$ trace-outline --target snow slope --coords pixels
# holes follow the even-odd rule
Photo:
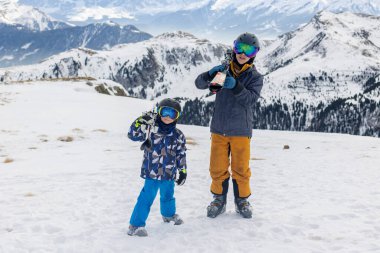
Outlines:
[[[380,140],[376,138],[331,134],[265,131],[254,130],[252,142],[252,179],[254,218],[249,220],[242,219],[234,211],[232,195],[230,191],[226,213],[215,219],[206,218],[205,209],[210,200],[208,166],[209,144],[209,128],[179,125],[188,139],[188,180],[184,186],[176,188],[177,210],[186,223],[178,227],[163,223],[159,214],[159,200],[154,203],[147,225],[149,238],[133,238],[125,234],[131,212],[143,183],[139,176],[142,154],[139,149],[140,143],[135,143],[127,139],[126,134],[130,123],[143,111],[151,108],[153,102],[130,98],[109,96],[98,94],[90,87],[81,82],[35,82],[0,86],[0,253],[43,252],[158,252],[248,252],[267,253],[290,252],[380,252],[380,178],[379,163]],[[64,143],[56,138],[71,136],[73,141]],[[282,149],[285,144],[291,147],[287,150]]]

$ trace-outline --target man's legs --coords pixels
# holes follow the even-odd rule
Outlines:
[[[215,134],[211,134],[211,143],[210,166],[210,174],[212,181],[210,189],[213,194],[220,195],[226,195],[228,191],[228,182],[230,175],[228,170],[230,163],[229,159],[230,149],[229,138],[221,135]]]
[[[213,194],[213,200],[207,208],[207,217],[214,218],[225,211],[226,205],[226,195],[228,191],[228,187],[230,174],[228,170],[229,166],[229,162],[230,146],[228,138],[222,135],[212,134],[211,139],[210,171],[212,181],[210,189]]]
[[[250,138],[246,137],[230,137],[231,143],[231,168],[233,181],[233,185],[235,200],[236,211],[241,214],[245,218],[252,218],[252,209],[248,201],[248,197],[251,195],[250,184],[251,171],[249,167],[250,155]]]

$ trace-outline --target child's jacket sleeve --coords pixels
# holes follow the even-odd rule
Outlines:
[[[176,166],[178,170],[183,170],[184,168],[186,172],[187,169],[186,156],[186,149],[187,151],[186,144],[186,139],[183,133],[181,131],[178,140],[178,142],[176,156]]]
[[[139,123],[137,118],[132,124],[128,132],[128,138],[132,140],[133,141],[144,141],[146,138],[146,126]]]

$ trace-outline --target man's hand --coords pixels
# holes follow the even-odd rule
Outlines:
[[[235,78],[234,78],[229,74],[228,73],[224,83],[223,88],[228,89],[232,89],[236,86],[236,82]]]
[[[221,72],[225,70],[226,68],[226,66],[224,65],[219,65],[214,67],[208,71],[209,76],[213,78],[217,72]]]
[[[210,84],[209,86],[209,90],[214,94],[215,94],[221,90],[222,88],[222,86],[218,84]]]

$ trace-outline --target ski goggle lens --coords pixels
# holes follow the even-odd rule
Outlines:
[[[254,46],[239,42],[234,41],[234,51],[236,54],[240,54],[244,53],[247,57],[251,58],[256,55],[259,50],[259,48]]]
[[[169,117],[174,120],[178,119],[180,115],[180,113],[176,110],[174,108],[163,106],[165,107],[160,107],[158,112],[161,117]]]

